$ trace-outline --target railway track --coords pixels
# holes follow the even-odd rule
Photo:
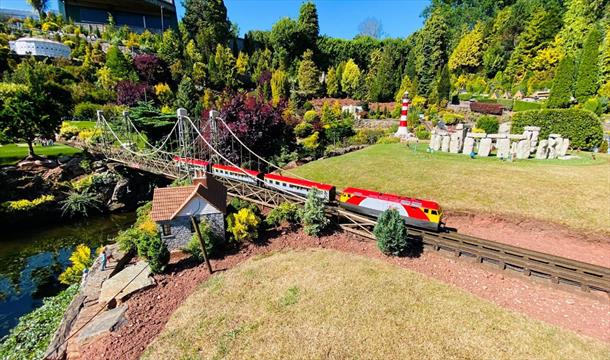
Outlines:
[[[585,292],[596,291],[604,292],[610,296],[610,268],[604,267],[562,257],[483,239],[454,232],[442,232],[438,233],[410,227],[408,229],[409,236],[421,241],[426,248],[438,251],[442,250],[451,252],[457,257],[468,257],[479,263],[493,264],[503,270],[511,270],[519,272],[523,275],[546,279],[552,283],[578,287]],[[373,219],[338,208],[334,208],[332,212],[338,217],[340,227],[347,231],[372,240],[376,240],[372,231],[376,223]]]

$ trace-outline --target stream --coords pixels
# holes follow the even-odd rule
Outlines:
[[[0,235],[0,338],[4,337],[17,324],[19,317],[28,313],[42,305],[43,298],[55,295],[65,288],[57,279],[59,275],[70,263],[69,258],[76,245],[85,244],[94,249],[102,245],[109,243],[119,230],[125,229],[135,221],[135,213],[125,213],[93,218],[60,225],[39,227],[33,226],[31,228],[3,229]]]

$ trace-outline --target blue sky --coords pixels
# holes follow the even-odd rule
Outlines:
[[[424,8],[429,4],[430,0],[315,0],[318,11],[321,33],[334,37],[351,38],[358,33],[358,26],[365,18],[372,17],[379,19],[387,36],[392,37],[405,37],[421,27],[423,20],[420,16]],[[278,19],[285,16],[296,18],[302,0],[225,0],[230,20],[237,23],[242,34],[252,29],[269,30]],[[14,9],[30,9],[25,0],[0,0],[0,7]],[[184,11],[181,4],[182,0],[174,0],[178,3],[178,10],[179,18],[183,15]],[[56,0],[51,0],[52,9],[56,9]]]

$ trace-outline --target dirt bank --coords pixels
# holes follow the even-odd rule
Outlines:
[[[450,258],[433,252],[427,252],[418,258],[398,258],[386,257],[378,251],[374,242],[362,240],[349,234],[338,233],[320,238],[313,238],[298,232],[279,236],[270,240],[265,246],[250,245],[235,253],[213,262],[214,271],[222,271],[231,268],[254,255],[265,254],[285,249],[296,249],[319,247],[382,259],[396,265],[422,273],[431,277],[466,290],[501,306],[549,323],[572,330],[578,333],[610,342],[610,303],[605,299],[592,298],[579,293],[572,293],[550,287],[545,283],[534,282],[530,279],[512,275],[483,265],[475,265],[463,260]],[[195,288],[209,277],[204,266],[189,267],[187,261],[173,264],[169,274],[157,277],[158,286],[136,295],[128,301],[129,308],[127,312],[128,323],[116,332],[106,336],[91,344],[82,351],[83,359],[137,359],[152,339],[160,333],[173,311],[192,293]]]
[[[564,226],[523,218],[512,218],[496,215],[476,215],[464,212],[453,212],[449,211],[446,218],[447,226],[455,228],[461,233],[516,246],[603,266],[610,267],[610,239],[607,235],[598,233],[583,233]]]

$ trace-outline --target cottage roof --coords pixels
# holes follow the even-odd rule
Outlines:
[[[198,181],[195,185],[176,187],[157,188],[154,190],[151,217],[154,221],[163,221],[172,220],[194,197],[199,196],[205,199],[216,209],[224,213],[226,212],[226,188],[221,184],[214,180],[208,180],[206,181]]]

